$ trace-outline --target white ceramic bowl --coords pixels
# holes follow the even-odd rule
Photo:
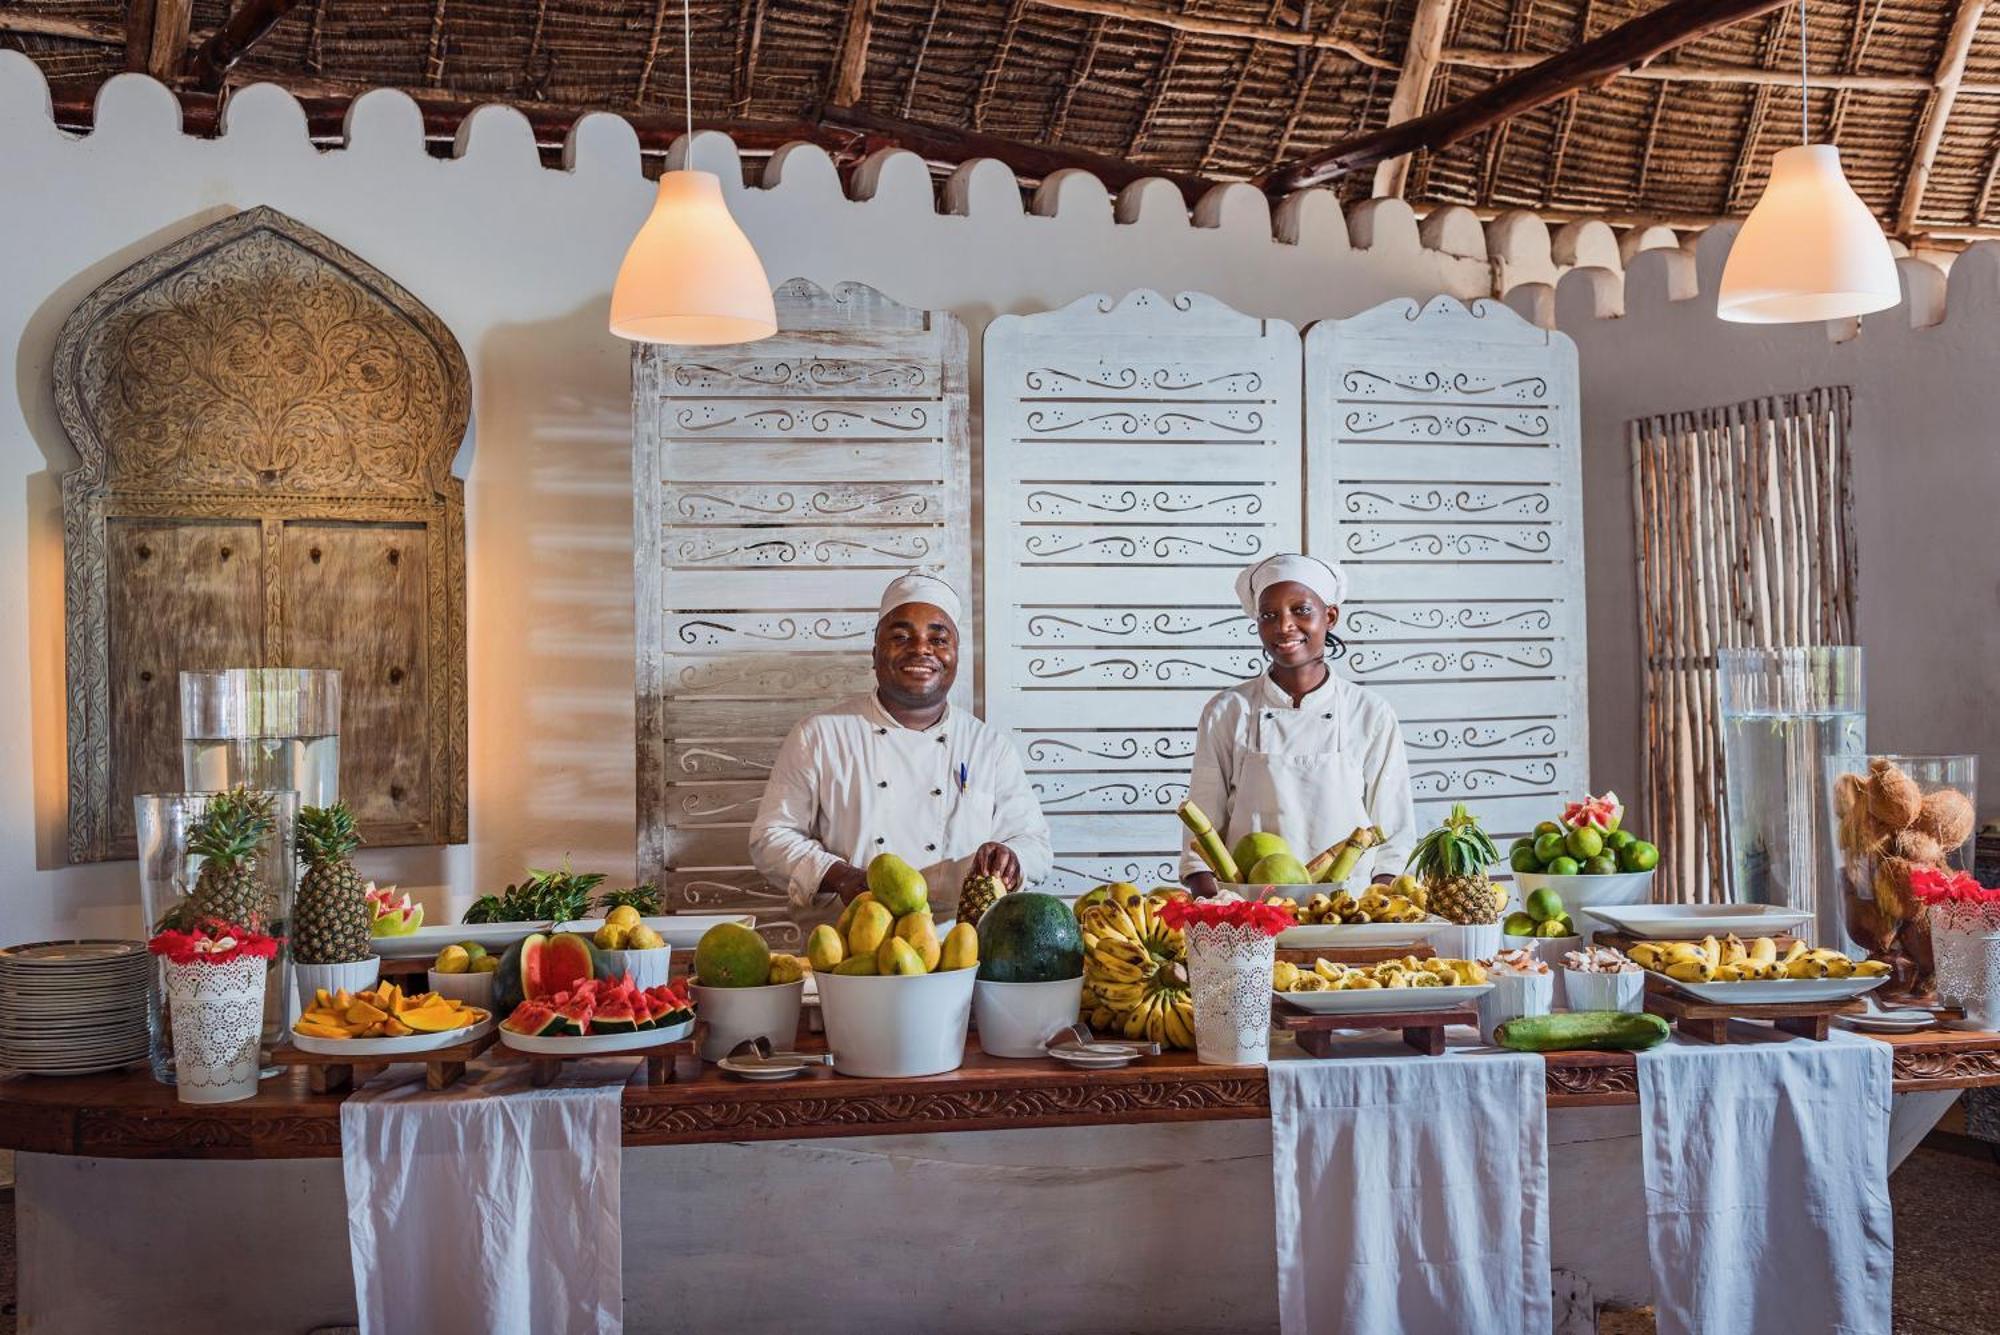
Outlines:
[[[350,994],[373,988],[379,979],[381,958],[371,955],[367,960],[329,964],[311,964],[294,961],[292,967],[301,1009],[308,1008],[313,1004],[317,989],[325,988],[331,995],[345,988]]]
[[[1052,982],[1014,983],[977,979],[973,999],[973,1011],[980,1048],[988,1055],[1005,1058],[1031,1058],[1044,1056],[1047,1039],[1066,1030],[1077,1020],[1084,980],[1080,977]]]
[[[1491,970],[1487,976],[1493,988],[1478,999],[1478,1005],[1481,1035],[1491,1044],[1498,1025],[1508,1020],[1552,1013],[1555,978],[1553,974],[1516,974],[1500,970]]]
[[[837,1072],[849,1075],[871,1077],[910,1077],[937,1074],[957,1069],[963,1062],[977,970],[968,968],[920,975],[840,975],[827,970],[816,973],[824,1025]]]
[[[1644,972],[1598,973],[1564,969],[1562,973],[1568,1009],[1572,1011],[1616,1011],[1639,1014],[1644,1008],[1645,976]]]
[[[445,997],[489,1010],[494,1009],[495,973],[488,972],[441,973],[434,968],[427,973],[427,982],[430,990]]]
[[[1579,911],[1591,905],[1634,905],[1649,903],[1654,872],[1562,876],[1543,873],[1513,873],[1519,903],[1524,907],[1528,896],[1537,889],[1553,889],[1562,901],[1566,913],[1577,928],[1588,933],[1598,925],[1595,919],[1582,918]]]
[[[691,984],[697,1017],[708,1025],[700,1054],[705,1061],[718,1061],[740,1042],[756,1037],[764,1037],[775,1049],[790,1050],[797,1042],[804,980],[753,987],[726,988]]]
[[[641,950],[598,950],[597,955],[601,963],[600,976],[615,979],[628,972],[635,985],[641,988],[663,985],[669,981],[670,946]]]
[[[1477,960],[1489,959],[1500,949],[1503,937],[1500,922],[1487,924],[1444,924],[1436,926],[1431,932],[1428,944],[1429,951],[1442,958]]]

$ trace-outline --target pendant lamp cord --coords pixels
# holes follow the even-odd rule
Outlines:
[[[683,0],[683,41],[684,95],[690,155],[693,149],[692,140],[694,129],[692,108],[691,53],[691,31],[690,0]]]
[[[1807,12],[1805,0],[1800,0],[1799,7],[1801,63],[1801,122],[1802,144],[1810,143],[1808,115],[1808,101]]]

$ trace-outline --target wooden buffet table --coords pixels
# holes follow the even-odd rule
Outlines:
[[[1081,1071],[1050,1060],[1010,1060],[985,1057],[974,1042],[958,1072],[918,1079],[850,1078],[820,1066],[788,1082],[756,1083],[737,1080],[708,1065],[694,1081],[659,1086],[629,1085],[623,1095],[624,1139],[629,1147],[832,1137],[1268,1118],[1269,1106],[1264,1068],[1201,1066],[1189,1053],[1171,1053],[1115,1071]],[[266,1082],[256,1098],[231,1105],[185,1105],[141,1068],[121,1073],[74,1078],[17,1076],[0,1080],[0,1149],[106,1158],[270,1159],[339,1157],[341,1094],[311,1094],[302,1070]],[[1879,1038],[1894,1048],[1897,1092],[1945,1090],[2000,1083],[2000,1033],[1933,1032]],[[1630,1053],[1567,1052],[1546,1055],[1550,1108],[1614,1107],[1637,1104],[1637,1062]],[[483,1060],[505,1059],[496,1047]]]

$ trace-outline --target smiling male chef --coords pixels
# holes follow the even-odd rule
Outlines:
[[[953,915],[963,880],[971,874],[996,874],[1012,889],[1047,876],[1053,860],[1047,826],[1015,749],[1003,733],[947,703],[957,670],[962,603],[948,583],[914,571],[892,581],[882,596],[872,650],[876,689],[801,720],[783,743],[751,829],[752,862],[771,884],[785,887],[801,917],[824,915],[865,890],[867,862],[882,852],[896,853],[925,875],[932,912],[941,919]]]

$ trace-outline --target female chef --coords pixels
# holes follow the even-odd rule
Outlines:
[[[1251,565],[1238,575],[1235,588],[1245,613],[1252,618],[1268,666],[1264,673],[1213,696],[1201,715],[1188,796],[1210,819],[1230,846],[1252,831],[1276,833],[1302,862],[1368,824],[1380,827],[1385,839],[1363,856],[1356,873],[1382,880],[1399,872],[1410,849],[1415,820],[1406,758],[1397,716],[1379,696],[1336,675],[1329,666],[1346,648],[1333,632],[1347,587],[1343,571],[1317,558],[1287,553]],[[1188,845],[1182,860],[1183,881],[1199,895],[1214,894],[1217,879]]]

